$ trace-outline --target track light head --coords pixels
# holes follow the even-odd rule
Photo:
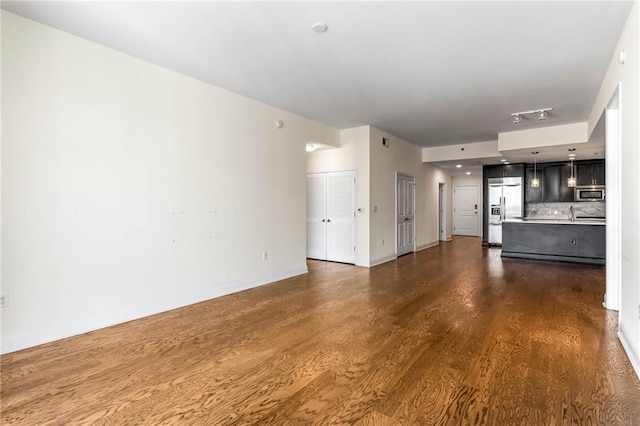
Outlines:
[[[513,118],[513,124],[516,125],[521,123],[522,116],[529,115],[538,114],[538,121],[545,121],[548,115],[547,113],[554,108],[548,107],[550,108],[545,108],[527,111],[525,111],[510,113]]]

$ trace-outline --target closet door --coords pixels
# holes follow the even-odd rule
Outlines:
[[[397,257],[409,253],[415,251],[415,243],[414,239],[415,231],[415,208],[414,204],[415,198],[415,178],[398,174],[396,180],[396,206],[397,216],[396,221],[397,229],[396,233],[397,243]]]
[[[355,210],[354,205],[354,172],[334,172],[327,174],[327,260],[339,262],[354,263],[355,256],[354,235]]]
[[[314,259],[327,260],[327,238],[326,215],[327,206],[326,205],[326,173],[307,174],[307,257]]]

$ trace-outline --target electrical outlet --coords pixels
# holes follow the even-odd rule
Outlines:
[[[264,261],[268,260],[268,253],[269,252],[265,251],[263,253],[263,259]]]
[[[3,294],[5,295],[0,295],[0,308],[8,307],[9,305],[9,295],[7,294]]]

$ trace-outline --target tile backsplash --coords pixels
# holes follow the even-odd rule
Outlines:
[[[569,210],[572,205],[575,216],[605,217],[605,202],[553,202],[551,203],[525,203],[525,217],[535,219],[562,219],[569,218]]]

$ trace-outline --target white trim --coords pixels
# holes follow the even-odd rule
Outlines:
[[[615,311],[620,309],[622,254],[621,243],[622,238],[621,223],[621,189],[622,181],[621,177],[622,163],[621,151],[622,147],[621,135],[622,125],[621,121],[622,117],[622,83],[619,82],[604,111],[605,117],[606,168],[605,166],[607,187],[606,200],[606,215],[607,219],[606,236],[606,278],[604,308]]]
[[[305,267],[284,273],[247,281],[227,283],[213,287],[205,291],[169,300],[161,301],[117,312],[108,313],[84,320],[34,332],[2,338],[0,342],[0,354],[4,354],[77,335],[164,312],[257,287],[309,272],[306,266]]]
[[[381,258],[371,261],[370,266],[371,267],[379,265],[390,261],[395,260],[398,258],[395,253],[391,255],[385,256]]]
[[[429,242],[419,246],[416,249],[416,251],[420,251],[429,248],[439,245],[440,241],[436,240],[436,241]]]
[[[436,217],[437,221],[438,237],[439,241],[448,241],[447,238],[451,239],[451,235],[447,235],[447,186],[446,182],[438,182],[438,213]],[[442,236],[444,230],[444,239]]]
[[[627,336],[627,334],[622,324],[619,324],[618,336],[621,343],[634,370],[640,380],[640,355],[635,351],[633,346],[630,340]]]

